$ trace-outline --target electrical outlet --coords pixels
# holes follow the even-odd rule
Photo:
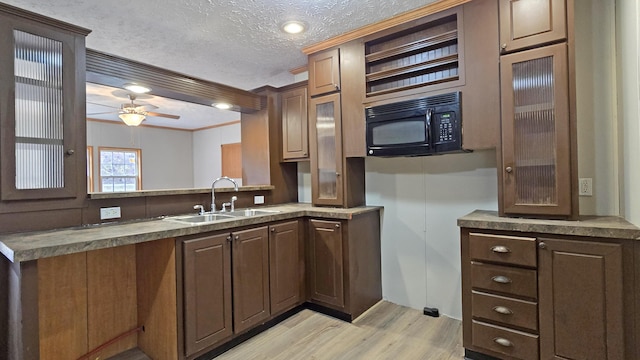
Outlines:
[[[264,204],[265,200],[264,196],[254,196],[254,204]]]
[[[100,211],[100,219],[103,220],[112,219],[116,219],[121,217],[121,211],[120,207],[110,207],[106,208],[101,208]]]
[[[592,190],[592,178],[580,178],[579,181],[579,195],[582,196],[591,196],[593,195]]]

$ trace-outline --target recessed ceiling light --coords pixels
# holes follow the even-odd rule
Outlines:
[[[122,87],[127,90],[132,91],[131,92],[140,94],[150,92],[151,90],[150,88],[139,84],[133,83],[127,83]]]
[[[305,29],[305,24],[299,21],[286,21],[282,26],[283,31],[284,31],[290,34],[297,34],[303,32]]]
[[[232,108],[232,105],[227,103],[213,103],[215,104],[211,104],[215,107],[222,110],[228,110]]]

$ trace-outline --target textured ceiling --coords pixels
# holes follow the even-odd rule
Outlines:
[[[306,64],[306,57],[300,49],[346,32],[428,4],[435,0],[213,0],[0,0],[9,4],[94,30],[87,38],[87,47],[212,81],[248,90],[264,85],[280,86],[292,83],[294,79],[289,70]],[[290,35],[281,31],[280,26],[284,21],[296,19],[309,24],[309,30],[304,34]]]

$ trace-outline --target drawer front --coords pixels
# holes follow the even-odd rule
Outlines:
[[[478,233],[469,233],[469,251],[471,259],[480,260],[533,267],[537,267],[537,251],[535,238],[506,236]]]
[[[474,346],[523,360],[538,360],[539,353],[538,336],[524,332],[509,329],[480,322],[474,320],[472,323],[472,343]]]
[[[482,289],[499,292],[505,294],[520,296],[533,299],[537,299],[537,270],[515,268],[504,266],[486,264],[471,261],[471,281],[473,289]]]
[[[472,314],[474,318],[480,318],[497,322],[507,325],[528,329],[534,331],[538,331],[537,307],[537,303],[500,296],[473,291],[472,294]]]

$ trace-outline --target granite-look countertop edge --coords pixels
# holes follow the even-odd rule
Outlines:
[[[565,220],[555,220],[520,218],[499,217],[496,211],[476,210],[475,211],[458,219],[457,223],[459,227],[495,230],[540,233],[577,236],[624,239],[640,240],[640,228],[628,222],[622,218],[614,216],[584,216],[575,221]]]
[[[383,207],[375,206],[366,206],[346,209],[313,207],[309,204],[285,204],[260,208],[280,210],[276,213],[257,216],[232,218],[205,224],[189,224],[167,219],[145,219],[137,221],[71,228],[35,232],[0,235],[0,252],[8,259],[14,263],[81,252],[134,244],[168,238],[185,236],[208,232],[255,225],[308,216],[345,220],[349,220],[358,215],[374,211],[380,211]]]
[[[185,188],[183,189],[168,189],[146,190],[127,192],[116,192],[94,193],[87,194],[89,199],[104,199],[125,198],[138,197],[159,196],[174,195],[197,194],[211,194],[211,188]],[[272,185],[248,185],[248,186],[239,186],[239,192],[254,191],[265,191],[272,190],[276,187]],[[221,192],[233,192],[235,191],[233,187],[221,187],[215,189],[216,193]]]

